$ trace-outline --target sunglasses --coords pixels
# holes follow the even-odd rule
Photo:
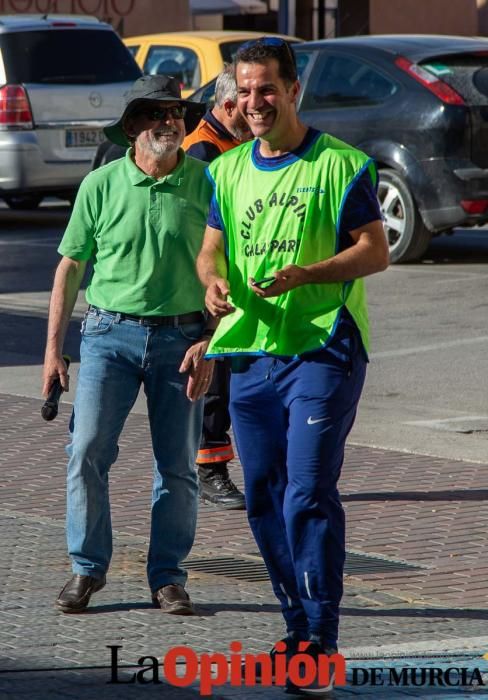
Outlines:
[[[134,116],[142,116],[151,121],[165,121],[170,117],[174,119],[183,119],[186,113],[186,106],[182,105],[175,106],[164,108],[152,108],[140,109],[135,112]]]
[[[238,55],[243,52],[258,45],[274,47],[280,49],[284,49],[287,56],[290,60],[296,69],[296,61],[295,56],[288,43],[288,42],[278,37],[273,37],[265,36],[260,38],[250,40],[240,45],[238,49]]]

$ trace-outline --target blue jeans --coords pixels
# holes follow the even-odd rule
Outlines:
[[[230,409],[238,452],[243,466],[247,514],[253,534],[268,569],[274,592],[280,602],[287,629],[320,635],[328,646],[336,646],[338,637],[339,605],[343,591],[343,571],[345,556],[345,519],[338,488],[346,438],[352,426],[365,377],[366,359],[357,330],[352,325],[345,323],[340,326],[330,346],[301,358],[253,357],[233,358]]]
[[[81,362],[71,424],[71,442],[67,448],[69,458],[67,480],[67,542],[74,573],[101,578],[108,569],[112,553],[112,535],[108,483],[109,469],[118,456],[118,440],[126,419],[143,384],[146,396],[154,457],[154,475],[152,496],[150,542],[147,564],[148,581],[152,591],[170,583],[185,584],[187,575],[180,565],[190,552],[195,536],[197,509],[197,481],[195,462],[202,426],[203,401],[191,403],[186,396],[187,375],[178,373],[178,369],[186,351],[201,335],[203,323],[185,324],[176,328],[165,326],[142,326],[137,321],[125,320],[97,311],[89,310],[82,325]]]

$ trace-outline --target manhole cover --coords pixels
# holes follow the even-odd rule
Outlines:
[[[268,573],[262,559],[227,556],[222,557],[192,558],[183,563],[186,569],[253,582],[269,580]],[[418,570],[420,567],[400,561],[394,561],[374,556],[358,553],[346,552],[345,573],[349,575],[384,573],[407,570]]]

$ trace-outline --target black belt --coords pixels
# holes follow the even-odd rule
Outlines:
[[[118,321],[129,320],[137,322],[141,325],[150,326],[155,325],[177,327],[184,324],[204,322],[204,315],[202,311],[189,312],[184,314],[165,316],[140,316],[107,310],[91,305],[90,304],[89,309],[90,310],[112,316]]]

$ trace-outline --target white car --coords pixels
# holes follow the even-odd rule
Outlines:
[[[80,182],[89,171],[97,146],[104,138],[102,127],[120,116],[124,105],[123,94],[142,73],[134,59],[111,26],[95,18],[54,15],[39,16],[0,16],[0,195],[11,208],[36,208],[45,195],[73,199]]]

